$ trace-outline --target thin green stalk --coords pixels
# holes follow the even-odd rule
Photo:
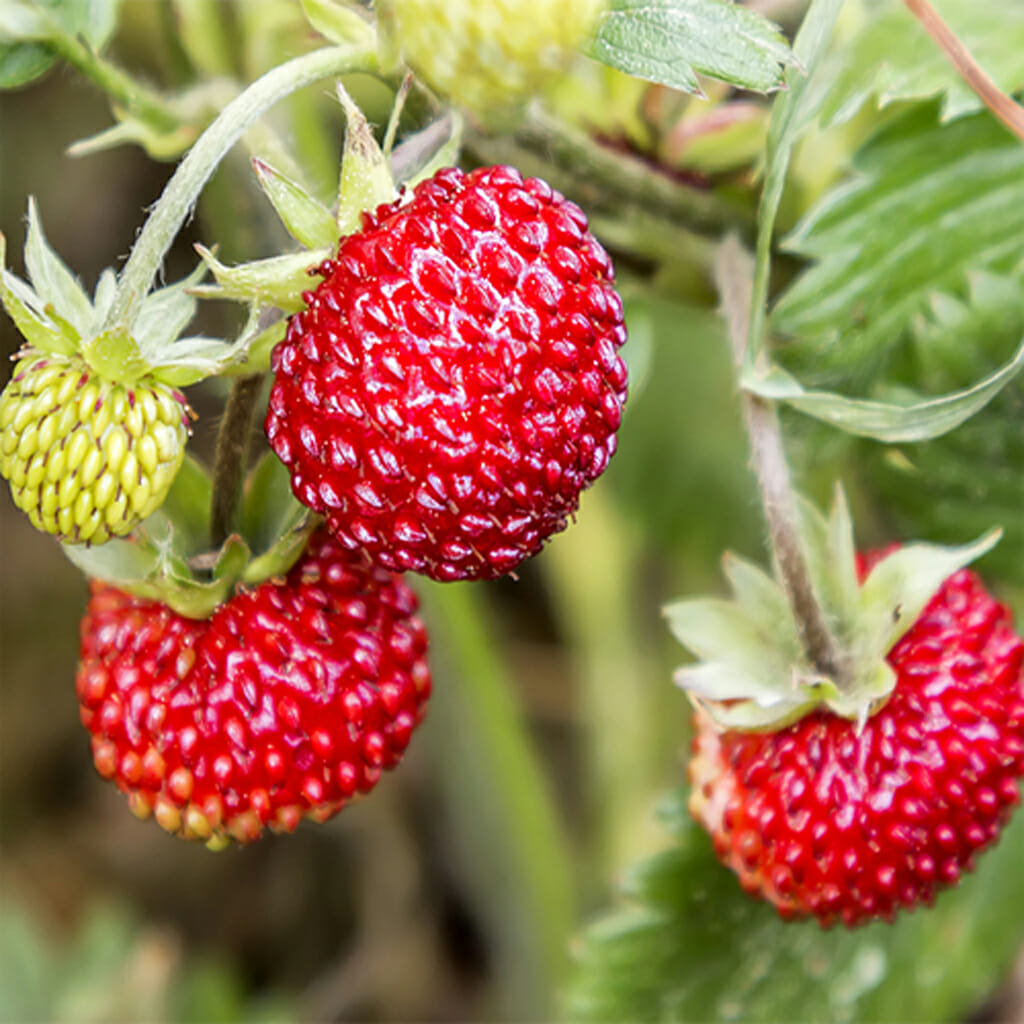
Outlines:
[[[260,374],[237,378],[232,386],[218,433],[215,457],[211,518],[211,547],[215,550],[239,527],[241,495],[254,416],[263,378]]]
[[[114,102],[161,131],[170,131],[181,125],[181,119],[170,101],[123,70],[97,54],[80,38],[64,31],[51,19],[52,26],[46,42],[65,60],[93,82]]]
[[[710,190],[691,186],[658,169],[638,156],[614,150],[597,142],[588,134],[546,113],[534,111],[512,137],[493,137],[474,133],[467,141],[467,146],[489,162],[511,162],[526,173],[533,173],[532,166],[557,188],[585,190],[589,211],[603,205],[620,210],[624,202],[654,212],[664,220],[682,223],[697,229],[749,228],[751,219],[748,211],[741,206],[727,202]]]
[[[640,543],[607,490],[600,484],[585,495],[578,522],[549,546],[540,561],[578,681],[586,740],[590,811],[597,826],[597,857],[594,866],[601,880],[649,852],[652,816],[650,802],[677,736],[671,718],[664,715],[662,696],[675,694],[651,683],[660,675],[640,626],[638,600]]]
[[[296,90],[325,77],[355,70],[371,70],[376,67],[376,54],[348,47],[329,47],[301,56],[275,68],[252,84],[223,109],[220,114],[203,133],[178,167],[144,225],[119,279],[117,294],[104,326],[110,328],[130,326],[153,282],[168,250],[207,181],[223,157],[245,131],[273,105]]]
[[[433,642],[431,657],[435,686],[425,730],[435,748],[443,802],[458,875],[486,929],[500,992],[500,1017],[515,1020],[551,1020],[555,993],[567,969],[567,940],[575,919],[574,869],[549,784],[525,726],[507,670],[505,656],[488,614],[486,588],[468,584],[435,584],[420,588]]]
[[[806,106],[807,90],[833,31],[843,0],[812,0],[792,49],[800,65],[788,68],[785,74],[785,88],[774,101],[767,139],[765,180],[759,207],[754,276],[744,367],[753,368],[760,358],[764,344],[774,231],[793,149],[805,126],[808,113]]]

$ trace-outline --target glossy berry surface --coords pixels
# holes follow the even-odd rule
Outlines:
[[[627,369],[617,351],[627,336],[609,257],[589,232],[582,212],[544,183],[499,165],[471,172],[447,168],[417,187],[409,202],[379,208],[360,233],[342,239],[336,259],[321,267],[324,278],[273,353],[274,380],[265,427],[271,446],[288,468],[298,499],[324,516],[340,543],[395,571],[415,570],[440,580],[488,578],[509,572],[564,526],[578,505],[580,493],[602,473],[614,451],[627,385]]]
[[[90,371],[81,358],[37,353],[21,359],[0,398],[0,475],[8,479],[15,504],[27,514],[35,527],[69,543],[100,543],[126,534],[162,504],[183,460],[189,431],[189,409],[183,394],[159,382],[143,380],[132,386],[103,380]]]
[[[1019,800],[1018,777],[1024,773],[1024,644],[1013,631],[1007,610],[988,595],[976,575],[964,569],[948,578],[917,621],[890,652],[888,660],[897,673],[896,687],[888,702],[858,730],[855,723],[819,711],[776,733],[717,732],[700,712],[691,765],[691,813],[711,834],[718,857],[738,875],[745,890],[772,902],[783,917],[814,915],[824,925],[857,925],[878,918],[891,920],[900,909],[931,903],[938,890],[955,884],[963,872],[973,869],[976,854],[994,842]]]
[[[83,622],[77,687],[83,723],[91,733],[95,768],[128,795],[131,808],[141,819],[151,816],[167,831],[220,848],[232,838],[243,843],[260,838],[265,829],[290,832],[307,816],[322,822],[375,785],[382,771],[396,766],[423,715],[430,690],[425,629],[415,615],[416,598],[403,580],[353,557],[322,531],[284,580],[268,581],[227,601],[207,620],[186,619],[168,608],[96,583]]]
[[[577,48],[585,42],[607,3],[603,0],[389,0],[379,6],[393,21],[398,44],[413,69],[444,97],[482,116],[499,109],[521,103],[567,68]]]

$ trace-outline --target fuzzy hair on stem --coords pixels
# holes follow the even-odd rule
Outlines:
[[[744,420],[751,447],[751,458],[769,531],[771,545],[807,657],[820,674],[831,678],[841,690],[849,679],[848,661],[827,621],[814,587],[800,539],[799,518],[777,412],[774,404],[748,392],[740,391]],[[753,260],[735,235],[730,235],[719,245],[714,262],[714,273],[728,327],[735,367],[741,368],[745,360],[753,286]]]

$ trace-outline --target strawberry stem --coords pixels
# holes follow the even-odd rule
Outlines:
[[[978,63],[967,48],[927,0],[905,0],[906,6],[940,47],[959,73],[992,113],[1013,133],[1024,141],[1024,109],[1008,95],[1002,91]]]
[[[805,654],[816,670],[843,689],[849,684],[849,659],[829,626],[814,586],[801,540],[799,518],[776,405],[747,391],[740,390],[744,419],[751,447],[752,463],[756,476],[772,549],[784,589],[798,627]],[[754,262],[735,236],[730,236],[719,246],[715,261],[715,275],[728,325],[735,365],[740,373],[745,362],[754,285]]]
[[[120,277],[116,296],[104,326],[124,325],[130,328],[168,250],[206,183],[224,156],[245,131],[274,104],[298,89],[329,76],[359,70],[376,70],[377,60],[375,52],[343,46],[321,49],[286,62],[264,75],[228,104],[202,134],[175,171],[143,227]]]
[[[259,374],[237,378],[233,383],[218,432],[214,464],[213,492],[211,510],[211,545],[214,550],[218,549],[231,534],[238,531],[243,482],[257,399],[260,393],[263,377]]]

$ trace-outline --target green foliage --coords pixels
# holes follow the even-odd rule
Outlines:
[[[676,838],[673,846],[627,872],[622,888],[629,903],[589,927],[579,948],[576,973],[567,993],[567,1016],[580,1021],[643,1021],[848,1022],[947,1021],[963,1018],[1005,973],[1024,934],[1019,908],[1024,902],[1024,876],[1019,866],[1024,855],[1024,817],[1007,830],[997,848],[983,855],[977,874],[938,898],[934,909],[902,917],[895,925],[876,924],[854,931],[822,931],[815,922],[783,922],[769,905],[753,901],[742,891],[734,875],[718,863],[705,833],[689,821],[682,792],[666,800],[662,817]]]
[[[916,106],[868,142],[855,157],[855,176],[826,195],[786,241],[790,251],[815,261],[785,292],[774,311],[774,330],[798,339],[792,351],[799,365],[813,369],[816,379],[867,380],[939,292],[961,290],[969,271],[983,269],[1003,271],[1016,267],[1024,257],[1024,147],[986,113],[944,124],[939,121],[935,105]]]
[[[1020,425],[1024,410],[1024,389],[1018,380],[995,399],[985,412],[946,437],[927,445],[907,445],[885,451],[869,445],[857,450],[870,480],[894,524],[906,534],[922,534],[945,540],[967,536],[982,523],[1003,525],[1005,539],[985,561],[986,572],[1024,583],[1024,445]],[[887,378],[895,388],[911,382],[940,387],[957,386],[986,362],[1004,357],[1024,329],[1024,280],[1019,276],[997,276],[982,272],[971,274],[963,294],[937,293],[916,325],[911,341],[891,364]]]
[[[783,70],[793,59],[779,30],[759,14],[725,0],[615,0],[600,22],[589,52],[594,58],[631,75],[700,95],[699,72],[749,90],[767,92],[781,87]],[[727,37],[730,45],[722,46]]]
[[[901,0],[873,0],[867,3],[860,32],[837,56],[838,72],[821,112],[826,125],[849,120],[874,96],[879,108],[898,101],[940,98],[942,119],[947,121],[981,109],[982,103]],[[936,9],[982,67],[1004,91],[1011,92],[1024,88],[1024,6],[999,0],[936,0]]]
[[[175,935],[153,928],[140,928],[128,913],[115,905],[98,904],[87,910],[71,935],[56,941],[28,909],[5,902],[0,905],[0,1022],[98,1022],[137,1020],[228,1022],[271,1020],[282,1022],[291,1016],[283,1006],[247,1005],[239,979],[229,968],[213,959],[197,964],[184,962]]]
[[[5,0],[0,11],[0,90],[20,87],[30,83],[50,69],[59,57],[50,42],[55,30],[80,37],[97,51],[108,42],[117,26],[121,0],[41,0],[37,4],[25,0]]]

